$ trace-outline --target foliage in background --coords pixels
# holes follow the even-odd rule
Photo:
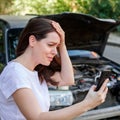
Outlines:
[[[114,16],[112,16],[113,14],[112,3],[111,5],[110,0],[95,0],[91,2],[91,6],[89,11],[88,12],[88,13],[101,18],[109,18],[107,17],[111,18]]]
[[[119,11],[120,5],[120,0],[92,0],[91,3],[90,9],[88,10],[88,14],[91,14],[97,17],[102,18],[107,18],[120,19],[120,9]]]
[[[4,67],[4,65],[0,63],[0,73],[1,73]]]
[[[14,4],[13,6],[15,9],[14,14],[12,9],[11,11],[11,14],[19,15],[32,14],[55,14],[65,12],[77,12],[86,13],[87,11],[87,6],[88,8],[91,2],[91,0],[37,0],[33,1],[29,0],[25,1],[26,0],[14,0]]]
[[[119,19],[120,21],[120,9],[119,11],[120,5],[120,0],[0,0],[0,14],[13,14],[17,15],[34,14],[55,14],[65,12],[70,12],[83,13],[88,14],[101,18],[108,18]]]
[[[12,9],[11,6],[14,6],[14,0],[0,0],[0,14],[11,14],[12,13]]]

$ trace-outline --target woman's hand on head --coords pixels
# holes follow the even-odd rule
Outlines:
[[[95,85],[92,86],[89,91],[87,95],[84,100],[85,100],[88,105],[89,105],[89,109],[95,108],[97,106],[104,102],[107,94],[108,90],[107,84],[109,80],[107,78],[105,81],[99,90],[100,91],[95,91],[96,87]]]
[[[61,42],[60,40],[60,44],[65,44],[65,33],[59,24],[60,23],[58,23],[54,21],[52,21],[52,24],[58,34],[59,34]]]
[[[60,37],[60,45],[58,47],[58,51],[60,58],[61,69],[60,72],[54,74],[53,79],[58,79],[59,83],[58,87],[59,86],[63,86],[72,85],[74,84],[74,78],[73,67],[68,53],[67,50],[65,43],[65,34],[63,30],[59,24],[60,23],[58,23],[54,21],[52,21],[52,24],[56,31]]]

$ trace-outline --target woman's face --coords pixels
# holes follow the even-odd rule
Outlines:
[[[39,41],[36,41],[36,44],[34,48],[34,52],[33,57],[34,55],[35,63],[36,65],[40,64],[48,66],[50,64],[54,57],[57,53],[57,48],[60,43],[60,39],[59,35],[55,32],[51,32],[47,34],[46,38],[43,39]]]

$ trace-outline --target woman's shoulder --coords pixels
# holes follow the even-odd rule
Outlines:
[[[19,70],[20,68],[18,64],[15,62],[12,61],[8,62],[8,63],[3,70],[2,73],[7,73],[12,74],[14,72]]]
[[[8,63],[3,70],[0,76],[2,77],[3,76],[9,77],[16,76],[21,74],[25,74],[25,72],[21,65],[20,64],[16,62],[11,61],[9,62]]]
[[[28,78],[32,78],[36,76],[37,75],[35,71],[33,72],[24,67],[23,65],[17,62],[11,61],[10,61],[3,70],[1,74],[0,75],[0,79],[6,79],[4,80],[9,79],[24,79],[24,80]]]
[[[7,78],[11,78],[9,77],[13,76],[14,73],[16,75],[15,71],[16,73],[15,68],[15,67],[10,61],[4,68],[0,75],[0,79]]]
[[[17,89],[21,88],[25,88],[23,87],[27,88],[31,88],[31,84],[29,80],[28,78],[27,80],[27,76],[25,72],[24,73],[24,69],[22,69],[22,65],[21,67],[18,63],[13,62],[9,62],[4,69],[0,75],[0,89],[6,97],[7,98],[13,94],[13,91],[14,93]]]

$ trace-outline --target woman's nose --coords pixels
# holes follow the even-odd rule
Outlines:
[[[57,48],[53,48],[52,50],[52,54],[56,55],[57,53]]]

